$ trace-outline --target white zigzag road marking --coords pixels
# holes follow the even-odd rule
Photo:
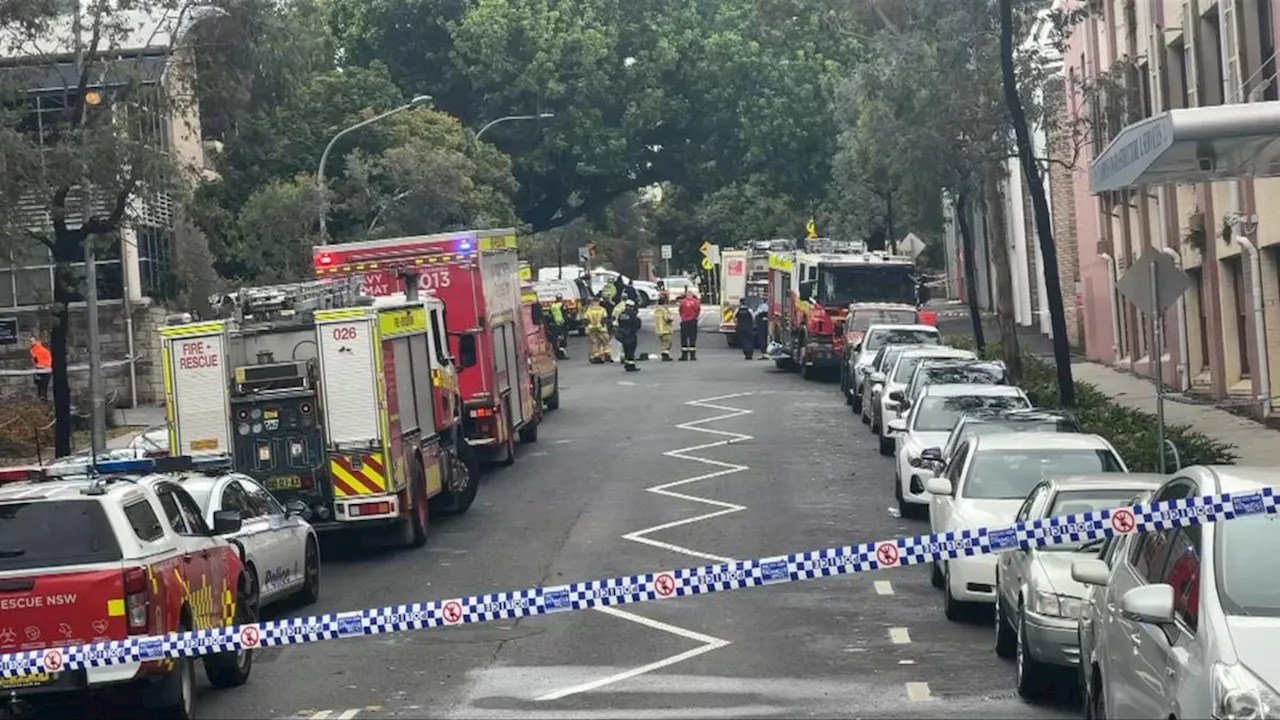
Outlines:
[[[720,436],[726,439],[665,452],[664,456],[697,462],[721,468],[715,471],[647,488],[648,492],[720,508],[713,512],[632,532],[621,537],[628,540],[716,562],[733,562],[732,558],[712,554],[673,544],[651,539],[647,535],[667,529],[703,521],[744,510],[745,506],[672,491],[673,488],[748,470],[748,466],[714,460],[689,454],[755,438],[749,435],[700,427],[706,424],[750,414],[754,411],[714,404],[716,402],[753,395],[752,391],[718,396],[686,402],[685,405],[724,411],[722,415],[679,424],[676,428]],[[597,689],[675,664],[729,645],[730,641],[699,633],[611,607],[598,607],[597,611],[701,643],[699,646],[658,661],[584,684],[553,692],[537,698],[541,701],[554,700]]]

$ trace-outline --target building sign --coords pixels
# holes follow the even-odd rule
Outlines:
[[[1095,194],[1145,185],[1140,180],[1142,174],[1174,143],[1172,119],[1166,114],[1131,126],[1122,131],[1100,156],[1091,165],[1090,176],[1091,192]]]
[[[13,345],[19,343],[19,335],[18,322],[16,318],[0,318],[0,345]]]

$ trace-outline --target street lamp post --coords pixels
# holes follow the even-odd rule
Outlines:
[[[491,121],[483,126],[476,134],[475,139],[479,140],[482,135],[492,127],[505,122],[514,121],[522,121],[553,118],[555,113],[542,113],[527,115],[514,115],[501,117]]]
[[[320,244],[324,245],[328,243],[327,226],[328,198],[325,177],[325,169],[329,155],[338,140],[352,132],[403,111],[423,106],[431,102],[432,97],[428,95],[415,96],[410,102],[403,105],[355,124],[342,130],[333,136],[322,153],[317,172],[317,190],[319,194],[319,214]]]

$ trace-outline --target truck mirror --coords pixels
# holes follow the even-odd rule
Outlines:
[[[800,283],[799,289],[800,300],[809,300],[813,295],[816,283],[815,281],[805,281]]]
[[[474,334],[469,333],[459,336],[459,366],[462,368],[468,368],[474,366],[477,362],[477,342]]]

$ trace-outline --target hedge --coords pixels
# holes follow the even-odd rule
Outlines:
[[[1076,406],[1073,410],[1086,432],[1102,435],[1111,442],[1132,472],[1158,472],[1157,429],[1156,415],[1115,403],[1092,384],[1075,381]],[[1176,446],[1182,466],[1234,464],[1238,456],[1233,445],[1211,438],[1187,425],[1165,425],[1165,437]],[[1038,407],[1061,409],[1055,365],[1037,357],[1023,354],[1023,376],[1019,384],[1029,394],[1035,394]],[[948,338],[948,344],[974,350],[974,343],[969,337]],[[991,359],[1001,359],[1004,353],[998,344],[988,344],[985,355]]]
[[[52,427],[53,411],[51,404],[33,400],[13,398],[5,398],[3,402],[4,412],[0,420],[0,466],[4,459],[22,459],[35,457],[37,444],[36,440],[38,434],[40,447],[47,454],[53,446],[54,435]]]

